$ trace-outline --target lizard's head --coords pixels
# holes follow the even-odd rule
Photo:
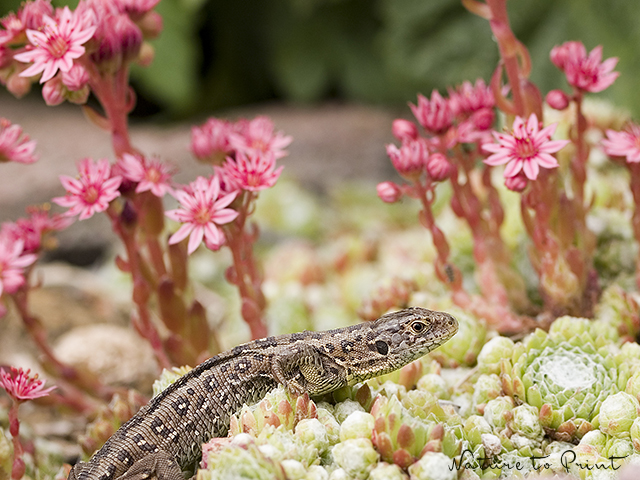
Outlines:
[[[449,340],[458,330],[458,322],[453,316],[445,312],[433,311],[419,307],[414,307],[386,314],[373,322],[362,324],[361,336],[362,340],[354,349],[349,362],[350,376],[353,382],[360,381],[393,371],[423,356]]]

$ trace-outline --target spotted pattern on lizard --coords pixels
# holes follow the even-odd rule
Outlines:
[[[160,480],[183,480],[182,468],[197,460],[201,453],[201,444],[214,437],[225,436],[228,432],[230,417],[245,404],[255,403],[278,384],[282,384],[294,394],[322,395],[346,386],[396,370],[443,344],[457,332],[458,323],[450,314],[413,307],[385,315],[374,321],[323,332],[303,332],[269,337],[252,341],[210,358],[187,373],[155,397],[116,432],[88,462],[80,462],[72,468],[67,480],[143,480],[155,476]]]

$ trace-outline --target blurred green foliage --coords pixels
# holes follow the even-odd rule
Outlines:
[[[314,102],[332,98],[363,102],[399,104],[415,100],[417,92],[425,93],[477,77],[489,78],[499,57],[487,22],[467,12],[458,0],[162,0],[158,8],[164,19],[164,32],[155,42],[157,58],[149,69],[134,69],[133,78],[141,98],[157,105],[171,116],[183,116],[225,107],[273,99],[297,102]],[[531,51],[534,66],[532,77],[544,93],[553,88],[567,88],[562,75],[549,61],[549,51],[554,45],[569,40],[582,40],[589,49],[603,43],[605,57],[620,57],[618,69],[622,74],[613,87],[601,95],[631,110],[640,119],[640,96],[636,95],[636,80],[640,75],[640,11],[636,0],[518,0],[509,2],[512,25],[517,36]],[[14,8],[19,0],[3,0],[9,8]]]

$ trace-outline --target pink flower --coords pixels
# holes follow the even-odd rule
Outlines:
[[[24,272],[25,268],[35,262],[37,256],[31,253],[23,254],[24,241],[20,240],[14,240],[7,236],[3,235],[0,239],[0,296],[5,292],[10,294],[14,293],[25,283]]]
[[[228,156],[222,168],[224,181],[226,182],[225,189],[231,191],[236,189],[240,189],[250,191],[259,191],[272,187],[278,179],[284,166],[275,168],[276,162],[274,154],[269,152],[267,153],[251,152],[247,154],[238,151],[235,156],[235,160]]]
[[[50,216],[49,208],[32,206],[27,208],[28,218],[21,218],[13,222],[4,222],[0,228],[0,238],[4,237],[12,242],[23,241],[23,252],[32,253],[39,251],[42,245],[43,237],[50,232],[62,230],[71,224],[73,220],[59,215]]]
[[[394,203],[398,201],[402,196],[402,192],[400,188],[395,183],[388,181],[382,182],[377,185],[377,193],[380,199],[386,203]]]
[[[55,75],[57,71],[68,72],[73,65],[73,60],[82,56],[85,51],[84,45],[93,35],[97,27],[86,25],[84,19],[70,11],[68,7],[64,7],[56,19],[44,14],[42,31],[27,29],[26,33],[31,45],[27,47],[27,51],[14,55],[15,60],[26,63],[33,62],[31,66],[22,72],[20,76],[29,77],[42,73],[40,83],[44,83]]]
[[[452,124],[453,118],[453,111],[449,101],[441,96],[436,90],[433,90],[430,101],[422,95],[418,95],[418,105],[409,104],[410,107],[419,123],[428,131],[434,133],[442,133],[448,129]]]
[[[433,153],[428,159],[426,163],[426,170],[433,181],[443,181],[450,177],[454,170],[453,167],[443,153]]]
[[[487,164],[493,166],[507,164],[504,174],[507,178],[515,176],[522,170],[528,179],[535,180],[539,173],[539,167],[554,168],[558,166],[557,160],[550,154],[557,152],[570,142],[563,140],[552,141],[550,139],[554,132],[557,124],[550,125],[540,130],[538,120],[535,114],[531,114],[526,124],[521,117],[516,117],[511,134],[492,132],[497,143],[489,143],[482,146],[485,151],[494,153],[483,161]]]
[[[88,157],[79,162],[79,179],[63,175],[59,177],[61,182],[67,191],[66,196],[52,199],[56,204],[71,208],[63,215],[68,216],[79,215],[80,220],[90,218],[93,214],[104,211],[108,208],[110,202],[121,194],[118,190],[122,180],[121,176],[111,176],[111,167],[107,159],[98,160],[95,164],[93,160]]]
[[[399,149],[396,145],[390,144],[386,146],[387,154],[398,173],[404,177],[411,179],[420,176],[423,170],[429,154],[426,142],[422,139],[418,139],[411,141],[406,141]]]
[[[0,368],[0,383],[11,397],[17,402],[28,400],[46,396],[57,387],[53,386],[48,388],[44,388],[44,382],[38,379],[38,374],[31,376],[29,370],[24,371],[22,368],[11,367],[11,371],[7,373],[4,369]]]
[[[569,104],[570,100],[567,94],[561,90],[555,89],[548,92],[545,98],[547,104],[552,108],[558,110],[563,110],[567,108]]]
[[[292,136],[286,136],[281,132],[274,133],[274,126],[272,121],[266,116],[259,116],[250,121],[241,121],[236,124],[239,132],[231,132],[229,139],[231,147],[246,154],[255,153],[271,153],[277,159],[284,157],[288,153],[284,150],[292,141]]]
[[[171,181],[173,169],[159,160],[155,159],[142,159],[136,156],[125,153],[118,161],[118,165],[125,179],[138,183],[135,192],[140,193],[146,191],[150,191],[156,196],[162,198],[166,193],[171,192]]]
[[[633,124],[629,124],[625,130],[619,132],[612,130],[606,130],[607,138],[602,140],[602,144],[606,153],[611,156],[618,157],[626,157],[627,163],[636,163],[640,162],[640,126]]]
[[[619,76],[619,72],[613,72],[619,58],[613,57],[602,62],[602,46],[598,46],[591,51],[588,56],[584,45],[580,42],[567,42],[559,46],[555,46],[552,50],[550,56],[553,63],[559,68],[564,71],[567,78],[568,83],[578,89],[591,92],[599,92],[604,90],[610,86],[615,80]]]
[[[485,83],[483,79],[477,79],[474,86],[468,80],[454,90],[450,90],[450,105],[454,115],[466,114],[470,114],[482,109],[490,109],[494,107],[495,102],[492,91]]]
[[[22,128],[16,124],[12,124],[9,120],[0,117],[0,163],[11,161],[27,164],[33,163],[37,161],[37,156],[33,154],[36,146],[36,141],[29,141],[28,135],[22,135]]]
[[[392,124],[392,132],[395,138],[401,141],[415,140],[418,136],[418,129],[414,123],[403,119],[395,119]]]
[[[214,175],[208,179],[200,176],[186,188],[175,191],[172,195],[179,201],[181,208],[165,212],[167,217],[184,224],[169,239],[169,244],[175,244],[190,236],[188,244],[188,254],[193,253],[204,239],[208,248],[215,250],[221,247],[225,240],[224,235],[218,226],[232,221],[238,216],[238,212],[226,207],[237,197],[237,191],[220,197],[220,182],[218,176]]]
[[[527,185],[529,181],[525,175],[521,172],[516,175],[512,177],[507,177],[505,180],[505,186],[510,190],[517,192],[523,192]]]
[[[26,28],[36,30],[41,26],[44,15],[52,16],[54,12],[50,0],[35,0],[23,3],[21,8],[18,12],[19,17]]]
[[[232,125],[227,121],[214,118],[209,118],[201,127],[192,127],[191,134],[191,152],[200,160],[213,160],[213,163],[218,163],[214,160],[220,159],[220,163],[226,154],[232,152],[229,142],[229,136],[232,131]]]
[[[89,80],[89,74],[83,66],[79,65],[73,65],[69,71],[62,73],[61,80],[67,89],[71,91],[78,91],[84,88],[88,84]]]

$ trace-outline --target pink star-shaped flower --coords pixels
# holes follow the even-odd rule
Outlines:
[[[535,114],[531,114],[526,124],[521,117],[516,117],[511,134],[492,132],[497,143],[487,143],[482,146],[483,150],[494,153],[483,162],[493,166],[507,164],[504,173],[504,177],[508,178],[516,176],[522,170],[529,180],[535,180],[539,173],[539,168],[554,168],[558,166],[558,162],[551,154],[557,152],[570,142],[566,140],[560,140],[554,141],[550,140],[556,128],[557,124],[550,125],[540,130],[538,120]]]
[[[101,159],[96,162],[89,158],[85,158],[79,164],[79,179],[63,175],[59,177],[61,182],[67,191],[66,196],[52,199],[53,203],[70,208],[64,215],[69,216],[79,215],[79,219],[83,220],[107,209],[111,201],[120,195],[118,189],[122,180],[121,176],[111,176],[111,167],[107,159]]]
[[[14,400],[18,402],[37,398],[47,396],[55,387],[44,388],[44,381],[38,379],[38,374],[31,376],[29,370],[24,371],[22,368],[11,367],[9,373],[0,367],[0,384]]]
[[[602,62],[602,46],[597,46],[587,55],[585,46],[580,42],[571,41],[555,47],[551,51],[550,56],[553,63],[559,68],[564,71],[567,78],[567,82],[578,89],[590,92],[599,92],[604,90],[610,86],[616,79],[619,75],[619,72],[613,72],[619,58],[613,57]]]
[[[25,283],[24,272],[25,268],[35,262],[37,256],[31,253],[23,254],[24,241],[20,240],[14,240],[5,235],[0,238],[0,296],[5,292],[10,294],[15,292]]]
[[[246,155],[238,150],[235,156],[235,160],[228,156],[222,168],[223,174],[222,176],[225,180],[225,188],[229,190],[239,189],[251,191],[259,191],[272,187],[276,182],[280,175],[283,168],[282,166],[275,168],[276,160],[273,153],[265,153],[253,152]]]
[[[92,37],[97,27],[93,25],[88,26],[82,17],[71,12],[68,7],[64,7],[56,20],[47,15],[43,15],[43,22],[42,31],[27,29],[26,33],[31,45],[27,47],[27,51],[14,55],[15,60],[26,63],[34,62],[31,66],[20,73],[20,76],[27,77],[34,76],[41,73],[40,83],[44,83],[55,75],[57,71],[68,72],[73,65],[73,60],[82,56],[85,51],[84,44]]]
[[[11,161],[27,164],[33,163],[37,160],[37,156],[33,153],[36,146],[36,141],[30,141],[27,135],[22,135],[22,129],[18,124],[13,124],[8,120],[4,118],[0,118],[0,163]]]
[[[453,113],[451,102],[447,99],[441,96],[438,91],[433,90],[430,100],[420,94],[418,96],[418,105],[409,104],[414,115],[420,124],[428,131],[435,134],[444,132],[452,125],[454,111]]]
[[[180,202],[181,208],[176,209],[165,212],[166,216],[183,224],[169,239],[169,244],[176,244],[189,236],[188,249],[189,254],[193,253],[204,239],[206,247],[216,251],[223,245],[225,240],[224,235],[218,226],[232,221],[238,216],[238,212],[226,207],[237,197],[237,192],[233,192],[220,197],[220,180],[216,174],[208,179],[200,176],[182,190],[177,190],[171,194]]]
[[[606,130],[607,138],[602,140],[602,144],[606,153],[611,156],[626,157],[627,163],[636,163],[640,162],[640,126],[633,124],[629,124],[625,130],[619,132],[612,130]]]
[[[266,116],[259,116],[250,121],[241,121],[237,122],[235,127],[240,132],[230,132],[229,139],[230,146],[238,151],[249,154],[254,153],[272,153],[276,159],[284,157],[288,153],[284,150],[292,141],[292,137],[279,132],[274,133],[274,126],[272,121]]]
[[[146,191],[150,191],[154,195],[161,198],[167,193],[171,191],[171,176],[173,172],[171,167],[156,159],[143,159],[133,155],[125,153],[118,161],[118,165],[126,179],[138,183],[135,192],[140,193]]]

